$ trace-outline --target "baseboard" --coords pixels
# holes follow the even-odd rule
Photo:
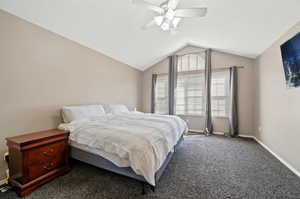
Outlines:
[[[214,135],[225,135],[225,133],[223,132],[213,132]]]
[[[283,164],[288,168],[296,175],[299,177],[300,177],[300,172],[291,165],[278,155],[274,152],[267,146],[261,141],[255,137],[253,135],[253,139],[257,142],[264,148],[274,156]]]
[[[203,131],[199,130],[189,129],[190,132],[201,133],[203,133]]]
[[[244,135],[242,134],[237,136],[244,138],[249,138],[256,139],[255,136],[248,135]]]

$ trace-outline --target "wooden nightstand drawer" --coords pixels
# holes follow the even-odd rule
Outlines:
[[[25,152],[24,156],[27,157],[26,163],[27,161],[28,165],[28,166],[45,163],[49,162],[54,160],[61,161],[65,158],[63,156],[65,153],[66,147],[66,143],[65,141],[61,141],[59,142],[58,142],[40,147],[29,150]]]
[[[55,161],[49,161],[51,162],[47,162],[40,164],[32,165],[28,167],[28,178],[30,181],[35,179],[53,170],[54,169],[58,168],[61,164],[61,162]]]
[[[10,176],[9,181],[12,186],[15,187],[19,195],[23,196],[27,195],[33,191],[39,186],[58,176],[63,174],[69,171],[69,152],[68,139],[69,133],[61,130],[54,129],[45,131],[8,138],[6,138],[9,151],[9,168]]]

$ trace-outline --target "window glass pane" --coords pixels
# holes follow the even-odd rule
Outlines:
[[[205,68],[205,53],[198,55],[197,58],[197,66],[198,70],[204,70]]]
[[[181,71],[188,71],[189,65],[188,61],[189,57],[187,56],[182,56],[181,59]]]
[[[198,56],[196,54],[192,54],[189,56],[189,60],[190,70],[198,70],[197,59]]]
[[[166,75],[159,75],[157,79],[155,91],[156,92],[155,101],[155,113],[162,114],[167,114],[168,112],[168,76]]]
[[[203,97],[204,73],[202,72],[196,72],[194,73],[180,74],[179,72],[178,77],[178,79],[176,93],[176,114],[191,115],[199,115],[203,114]]]
[[[205,69],[205,53],[201,53],[203,54],[192,54],[181,56],[178,57],[178,72],[188,71],[203,70]]]
[[[227,71],[219,71],[217,72],[213,72],[212,75],[212,85],[211,89],[212,99],[212,114],[213,116],[224,117],[228,116],[229,95],[229,72]]]

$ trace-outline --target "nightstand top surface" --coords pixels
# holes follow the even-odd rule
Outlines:
[[[48,138],[59,136],[66,136],[70,133],[65,131],[56,129],[51,129],[49,130],[41,131],[22,135],[11,137],[6,138],[7,141],[12,143],[21,145],[30,143],[34,142]]]

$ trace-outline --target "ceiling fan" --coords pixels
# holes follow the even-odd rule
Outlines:
[[[177,9],[180,0],[168,0],[160,5],[155,5],[147,2],[143,0],[132,0],[132,3],[141,6],[145,7],[148,9],[153,11],[159,15],[154,17],[150,22],[143,26],[143,29],[146,29],[155,26],[155,25],[160,27],[163,31],[169,31],[174,32],[183,18],[201,17],[205,16],[207,12],[207,8],[193,8]]]

